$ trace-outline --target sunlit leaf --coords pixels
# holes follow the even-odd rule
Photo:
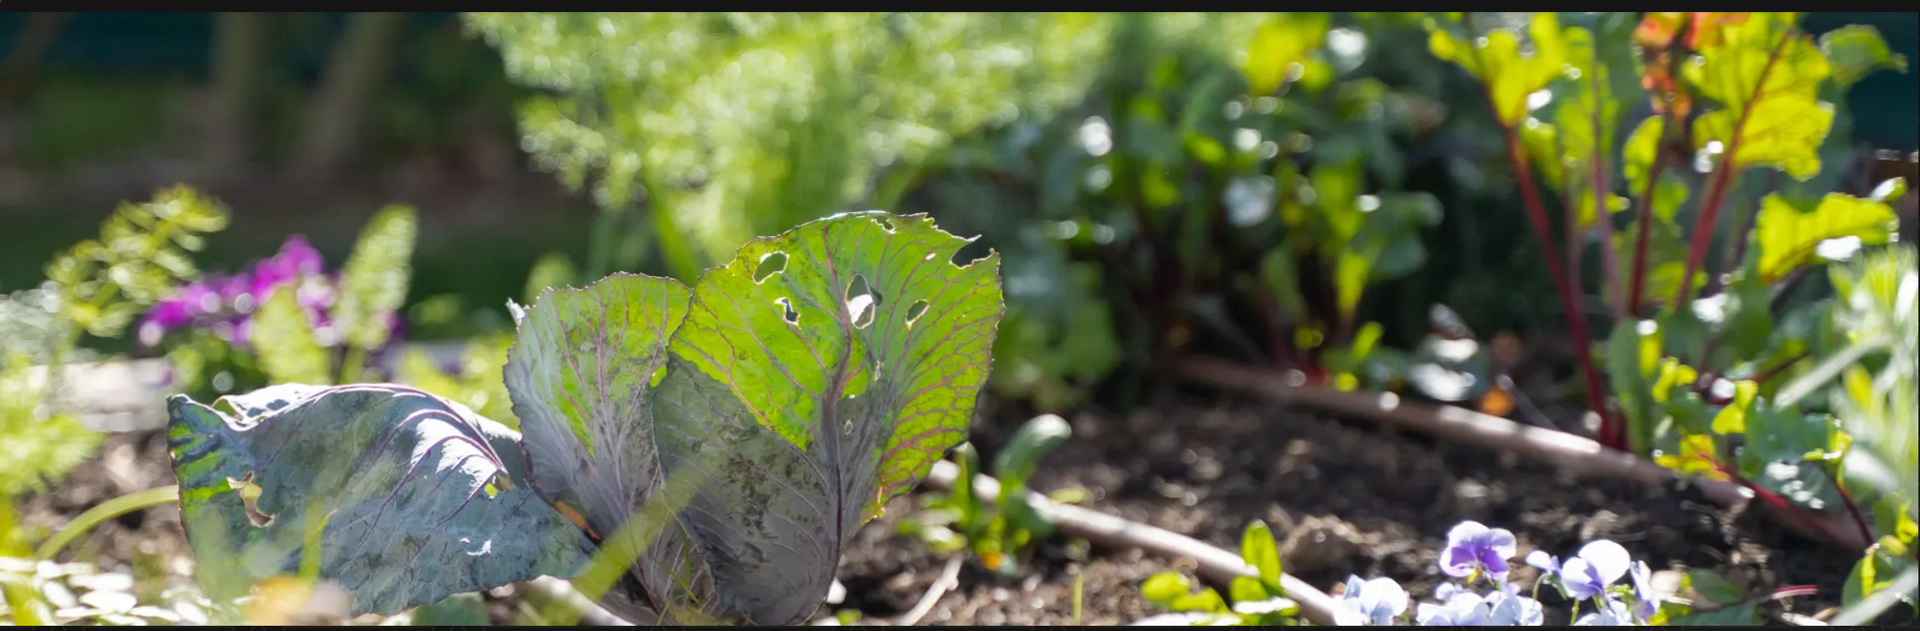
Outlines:
[[[782,235],[748,242],[730,264],[704,275],[669,350],[668,370],[651,395],[662,468],[670,472],[691,464],[691,456],[704,452],[725,453],[717,468],[690,470],[701,481],[682,520],[694,542],[710,560],[718,608],[766,624],[798,621],[817,606],[831,581],[839,550],[888,500],[911,489],[945,450],[963,439],[979,389],[985,382],[994,335],[1002,310],[997,254],[959,267],[950,258],[968,242],[940,230],[924,217],[855,212],[805,224]],[[761,269],[776,256],[785,260],[776,270]]]
[[[261,368],[274,383],[295,383],[315,385],[331,384],[331,360],[325,349],[316,342],[309,317],[299,303],[293,285],[277,289],[262,303],[251,322],[253,329],[251,336]]]
[[[1696,148],[1720,147],[1722,168],[1777,167],[1799,181],[1811,178],[1820,172],[1819,150],[1835,117],[1832,105],[1818,101],[1819,88],[1831,73],[1827,59],[1808,37],[1795,30],[1792,16],[1760,12],[1749,19],[1702,28],[1716,29],[1719,41],[1702,49],[1703,62],[1684,66],[1684,77],[1703,95],[1719,103],[1721,107],[1696,119],[1692,135]]]
[[[1430,28],[1429,48],[1438,58],[1459,64],[1487,85],[1498,119],[1507,126],[1519,125],[1528,112],[1528,98],[1561,74],[1565,58],[1565,38],[1556,14],[1552,12],[1535,13],[1528,31],[1531,52],[1523,51],[1519,35],[1511,30],[1495,29],[1472,43],[1446,29]]]
[[[1858,245],[1881,245],[1889,242],[1898,229],[1898,218],[1887,204],[1831,192],[1810,209],[1777,194],[1764,198],[1755,225],[1754,240],[1759,251],[1758,274],[1763,281],[1771,283],[1814,262],[1822,243],[1837,239],[1858,239]]]
[[[1662,466],[1687,475],[1696,475],[1723,481],[1730,478],[1718,468],[1717,463],[1720,459],[1717,454],[1713,436],[1706,434],[1693,434],[1682,437],[1679,444],[1679,454],[1661,454],[1655,457],[1656,462]]]
[[[236,573],[257,580],[298,571],[307,527],[323,519],[318,574],[353,595],[353,612],[391,614],[454,594],[483,590],[544,575],[572,576],[592,548],[582,533],[529,489],[518,439],[511,431],[423,392],[395,386],[361,385],[326,388],[288,384],[219,400],[220,410],[177,396],[170,399],[169,439],[180,484],[182,518],[206,576]],[[228,542],[235,549],[214,549],[214,542]]]
[[[1307,12],[1287,12],[1275,14],[1260,26],[1248,50],[1245,71],[1250,84],[1250,92],[1255,95],[1268,95],[1275,92],[1290,79],[1291,66],[1306,61],[1308,53],[1319,48],[1327,33],[1329,20],[1327,13]]]
[[[363,230],[343,268],[338,290],[339,299],[332,312],[335,324],[350,345],[369,352],[386,344],[391,331],[389,319],[405,302],[410,274],[410,265],[417,228],[416,213],[411,207],[394,205],[387,207],[374,216]]]

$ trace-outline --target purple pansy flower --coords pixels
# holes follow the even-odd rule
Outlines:
[[[1641,619],[1651,618],[1658,610],[1661,600],[1652,588],[1651,571],[1649,566],[1643,561],[1635,561],[1629,572],[1635,599],[1633,613]]]
[[[1447,547],[1440,556],[1439,566],[1443,573],[1453,577],[1464,577],[1472,575],[1475,571],[1484,570],[1497,580],[1503,580],[1510,569],[1506,561],[1517,553],[1517,543],[1513,533],[1505,529],[1491,528],[1474,521],[1464,521],[1449,530]]]
[[[1632,564],[1629,553],[1621,546],[1609,540],[1602,539],[1591,542],[1582,547],[1575,557],[1567,559],[1562,566],[1559,574],[1562,587],[1566,590],[1568,597],[1577,600],[1584,600],[1603,593],[1607,586],[1626,575]]]

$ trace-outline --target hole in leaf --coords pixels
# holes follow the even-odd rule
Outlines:
[[[880,217],[876,217],[872,220],[878,224],[889,233],[894,232],[895,228],[893,223],[886,218]]]
[[[956,250],[950,261],[957,267],[965,268],[991,254],[991,248],[976,239]]]
[[[258,508],[257,502],[264,492],[263,488],[253,482],[254,472],[249,472],[239,479],[228,478],[229,487],[238,491],[243,501],[243,508],[250,524],[257,528],[264,528],[270,526],[275,520],[275,515],[265,513]]]
[[[878,308],[882,305],[883,297],[877,292],[873,291],[863,274],[856,274],[846,290],[844,297],[846,307],[855,328],[864,328],[870,325],[875,318]]]
[[[754,273],[753,278],[756,283],[761,283],[774,274],[784,271],[788,258],[785,253],[776,251],[763,255]]]
[[[906,314],[906,326],[911,328],[914,324],[926,311],[929,303],[925,300],[917,300],[908,307]]]
[[[773,302],[783,309],[783,318],[787,323],[797,325],[799,314],[792,306],[790,298],[785,297],[780,297]]]

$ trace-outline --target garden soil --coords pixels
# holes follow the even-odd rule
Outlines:
[[[1810,615],[1833,606],[1854,560],[1785,531],[1753,514],[1725,511],[1682,488],[1652,489],[1623,482],[1580,480],[1509,454],[1450,444],[1361,422],[1344,422],[1243,400],[1190,396],[1119,415],[1089,411],[1068,415],[1075,437],[1045,458],[1031,486],[1043,491],[1080,487],[1091,493],[1084,505],[1235,550],[1247,522],[1260,519],[1274,528],[1286,571],[1331,592],[1350,575],[1394,577],[1424,601],[1441,581],[1435,562],[1449,527],[1467,518],[1515,532],[1522,553],[1541,548],[1564,558],[1591,538],[1611,538],[1657,569],[1714,568],[1759,594],[1788,585],[1816,585],[1817,595],[1793,598],[1773,607]],[[1083,625],[1121,625],[1158,613],[1137,589],[1152,574],[1170,569],[1192,571],[1193,561],[1146,556],[1135,550],[1100,549],[1058,538],[1040,545],[1012,576],[991,572],[970,561],[920,625],[1071,625],[1074,584],[1081,580]],[[821,610],[823,620],[844,609],[860,613],[859,624],[887,624],[915,607],[948,563],[898,531],[919,497],[898,498],[881,519],[865,527],[842,559],[839,577],[847,590],[843,602]],[[96,458],[53,489],[24,501],[26,523],[49,529],[114,496],[172,483],[163,431],[110,436]],[[176,508],[161,507],[119,517],[72,546],[67,556],[113,569],[166,572],[181,581],[191,570]],[[973,436],[985,463],[1026,413],[985,410]],[[489,594],[496,620],[504,623],[517,608],[510,589]],[[1565,624],[1563,607],[1546,595],[1550,624]],[[1515,560],[1517,580],[1531,581],[1534,571]]]

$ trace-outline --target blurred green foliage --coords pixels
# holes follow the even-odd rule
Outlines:
[[[150,203],[124,204],[102,224],[98,238],[81,242],[62,252],[46,267],[49,283],[32,299],[50,316],[31,337],[9,338],[0,365],[0,436],[9,446],[0,452],[0,503],[9,503],[18,494],[43,488],[91,456],[100,439],[63,407],[65,367],[83,335],[110,337],[124,333],[133,316],[165,295],[176,282],[198,275],[188,253],[200,247],[206,234],[226,227],[226,209],[184,187],[160,191]],[[17,292],[10,303],[27,296]]]

